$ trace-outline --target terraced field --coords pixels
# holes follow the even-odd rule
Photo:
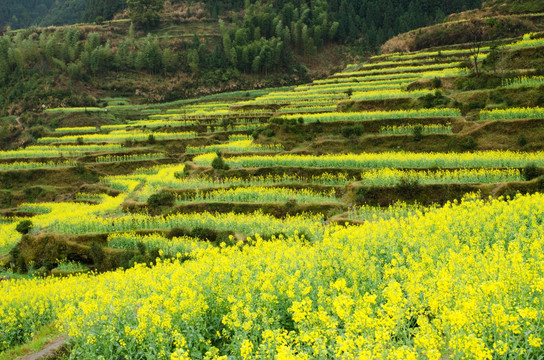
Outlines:
[[[134,105],[124,98],[104,98],[105,107],[48,109],[46,117],[107,112],[117,115],[115,123],[97,126],[59,126],[27,148],[0,152],[1,216],[0,221],[0,261],[9,276],[26,272],[25,279],[0,281],[0,353],[31,341],[39,330],[52,324],[70,338],[68,359],[172,359],[343,358],[440,359],[543,358],[544,207],[542,169],[544,165],[544,109],[536,106],[521,108],[504,104],[483,110],[463,107],[457,99],[471,95],[447,85],[466,78],[471,70],[464,67],[470,51],[461,48],[414,53],[381,55],[328,78],[297,87],[239,93],[162,104]],[[526,76],[503,81],[501,90],[541,88],[542,78]],[[542,41],[528,36],[503,48],[505,52],[543,46]],[[492,49],[484,48],[478,61],[484,61]],[[24,190],[16,189],[19,182],[31,184]]]

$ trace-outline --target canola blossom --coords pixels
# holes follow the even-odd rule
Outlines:
[[[71,216],[62,220],[52,220],[47,231],[60,234],[74,234],[129,232],[139,230],[166,230],[178,227],[189,229],[202,228],[209,228],[221,231],[231,231],[240,233],[246,236],[253,236],[257,234],[268,237],[280,233],[288,235],[303,233],[310,239],[314,240],[322,237],[323,229],[322,215],[305,215],[289,216],[284,219],[279,219],[258,211],[250,214],[220,213],[213,214],[208,212],[184,214],[179,213],[163,216],[151,216],[143,214],[132,214],[113,217],[107,217],[95,214],[87,215],[85,223]]]
[[[101,156],[97,157],[95,161],[98,163],[119,162],[132,161],[143,161],[154,160],[165,159],[166,155],[162,153],[147,153],[149,154],[144,154],[122,155],[109,155]]]
[[[266,145],[253,143],[253,140],[247,140],[240,140],[232,141],[227,143],[221,144],[198,147],[189,146],[185,149],[187,153],[214,153],[218,151],[233,152],[279,152],[283,151],[283,146],[280,144],[274,144]]]
[[[51,161],[47,162],[22,162],[16,161],[18,162],[6,163],[0,163],[0,171],[22,170],[35,169],[53,168],[68,167],[72,167],[77,165],[77,162],[72,161],[58,162]]]
[[[181,199],[186,202],[225,202],[229,203],[233,202],[256,203],[282,203],[294,200],[298,202],[306,204],[310,203],[333,202],[340,202],[335,198],[333,190],[329,194],[323,193],[319,193],[306,188],[294,190],[289,188],[263,187],[254,186],[250,187],[242,187],[238,188],[222,189],[204,192],[197,191],[194,195]]]
[[[288,119],[297,119],[302,117],[306,123],[318,122],[355,121],[353,122],[362,121],[378,120],[387,119],[403,119],[422,118],[445,117],[456,117],[461,116],[460,110],[445,108],[443,109],[431,109],[409,110],[385,111],[353,112],[349,112],[343,113],[339,112],[319,114],[305,114],[301,115],[297,114],[291,115],[282,115],[281,118]]]
[[[138,243],[144,244],[147,249],[157,249],[167,256],[175,257],[178,253],[183,255],[188,256],[194,252],[210,248],[212,245],[208,242],[194,238],[185,236],[181,237],[166,238],[165,236],[159,233],[155,233],[144,235],[139,235],[135,233],[113,233],[108,236],[108,247],[111,248],[126,250],[138,250]]]
[[[376,153],[348,154],[330,154],[321,156],[288,154],[272,156],[241,156],[225,158],[226,163],[230,166],[236,168],[269,167],[281,166],[286,167],[346,168],[429,168],[433,167],[448,168],[476,168],[480,167],[495,168],[506,168],[523,167],[532,163],[538,166],[544,166],[544,152],[483,151],[468,153],[433,153],[390,152]],[[210,166],[216,154],[205,154],[193,158],[194,162],[202,166]]]
[[[65,145],[55,146],[45,145],[29,146],[25,148],[21,148],[16,150],[0,151],[0,159],[17,158],[35,158],[58,157],[75,157],[84,154],[96,152],[106,152],[121,151],[122,149],[121,144],[109,144],[105,145]]]
[[[57,321],[73,342],[70,359],[120,358],[138,353],[145,359],[186,359],[224,356],[235,359],[266,358],[304,359],[325,358],[359,359],[363,358],[428,359],[452,358],[489,359],[496,357],[533,359],[542,356],[544,271],[544,194],[533,194],[508,201],[471,198],[423,213],[417,210],[405,218],[367,222],[361,226],[329,227],[322,240],[309,245],[296,236],[263,241],[257,236],[250,246],[198,249],[193,252],[193,260],[183,262],[176,260],[160,262],[150,269],[144,266],[98,275],[82,275],[61,279],[55,278],[5,281],[0,284],[0,344],[4,347],[28,337],[42,325]]]
[[[482,110],[480,113],[480,120],[504,120],[527,119],[540,119],[544,118],[544,108],[540,107],[535,107],[533,108],[510,108],[506,109],[486,110]]]
[[[380,135],[402,135],[413,134],[417,127],[421,127],[421,134],[451,134],[453,133],[451,125],[429,124],[425,125],[412,125],[388,126],[380,128]]]
[[[434,92],[430,90],[424,89],[423,90],[405,91],[394,88],[390,90],[383,90],[361,91],[362,92],[357,91],[352,94],[351,99],[355,101],[366,100],[381,100],[385,99],[406,98],[416,98],[425,96],[433,94]]]
[[[59,137],[43,137],[38,139],[38,143],[75,143],[79,141],[88,142],[122,142],[127,140],[136,141],[144,141],[148,140],[150,135],[154,136],[156,140],[188,139],[196,137],[197,133],[193,132],[165,133],[159,132],[150,133],[152,132],[127,131],[120,130],[105,134],[96,134],[74,135],[70,135]]]

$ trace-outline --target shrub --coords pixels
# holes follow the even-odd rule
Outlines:
[[[154,194],[149,197],[147,201],[147,205],[152,208],[156,208],[162,206],[171,206],[174,204],[175,198],[174,194],[167,192],[159,192],[161,193]]]
[[[265,135],[267,137],[274,137],[275,135],[275,133],[273,129],[269,128],[268,128],[263,131],[263,135]]]
[[[365,201],[369,192],[370,191],[368,187],[360,187],[356,189],[355,194],[355,201],[359,203],[361,203]]]
[[[292,199],[287,200],[284,205],[284,208],[287,214],[292,214],[296,211],[297,207],[297,203],[296,199],[292,198]]]
[[[477,142],[472,136],[468,136],[461,140],[460,145],[463,150],[472,150],[476,148],[477,146]]]
[[[155,144],[156,142],[156,140],[153,134],[150,134],[148,137],[148,143],[151,144]]]
[[[31,230],[33,226],[33,224],[31,220],[24,220],[20,222],[19,222],[16,227],[16,231],[24,235],[28,234]]]
[[[525,166],[522,171],[522,177],[527,181],[529,181],[536,178],[540,176],[540,172],[536,165],[532,163]]]
[[[176,228],[172,228],[167,234],[166,237],[170,239],[174,238],[175,237],[181,237],[186,236],[190,233],[189,232],[182,228],[174,227]]]
[[[201,240],[206,240],[211,242],[215,242],[217,238],[217,233],[213,230],[208,228],[196,227],[198,228],[194,228],[191,232],[189,236],[197,238]]]
[[[419,184],[419,182],[417,178],[401,178],[399,182],[395,186],[397,190],[398,194],[408,199],[411,199],[415,197],[419,194],[420,189]]]
[[[11,266],[13,270],[14,271],[18,273],[26,273],[28,270],[26,262],[19,248],[18,247],[14,247],[10,252],[11,258]]]
[[[342,127],[341,130],[342,135],[347,138],[354,136],[362,136],[364,132],[364,128],[360,125],[356,125],[354,126],[350,126]]]
[[[226,164],[222,156],[218,155],[212,162],[212,168],[216,169],[217,170],[228,170],[229,168],[228,164]]]
[[[90,247],[89,253],[92,260],[94,264],[97,269],[102,269],[105,261],[106,256],[104,251],[102,247],[97,243],[93,242]]]
[[[416,125],[412,130],[413,139],[414,141],[418,141],[422,140],[422,136],[423,128],[421,125]]]
[[[434,89],[441,88],[442,86],[442,80],[440,78],[436,77],[432,80],[432,86]]]
[[[527,145],[528,141],[525,135],[524,134],[520,134],[518,138],[518,145],[521,147],[525,147],[523,146]]]

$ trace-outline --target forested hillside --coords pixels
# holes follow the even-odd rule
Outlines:
[[[157,11],[136,10],[147,1],[61,0],[7,0],[0,5],[0,27],[9,24],[11,28],[0,40],[0,88],[4,95],[0,99],[0,113],[11,115],[45,106],[71,105],[75,106],[96,105],[95,93],[102,88],[122,88],[125,94],[144,93],[157,93],[156,102],[199,94],[198,87],[220,90],[283,85],[310,80],[308,70],[328,64],[322,75],[334,70],[331,64],[343,65],[336,59],[348,59],[345,52],[360,53],[374,50],[388,38],[397,33],[442,20],[449,13],[479,6],[482,0],[445,1],[415,0],[411,1],[299,0],[288,1],[210,0],[189,3],[179,0],[155,1]],[[69,24],[82,21],[94,23],[75,27],[13,29],[31,25]],[[170,78],[170,88],[156,89],[157,75]],[[120,21],[101,23],[125,8],[130,7],[120,15]],[[250,77],[256,74],[268,75],[264,81]],[[140,82],[149,75],[153,80]],[[144,100],[153,101],[152,94]],[[115,84],[107,79],[115,78]]]
[[[211,18],[228,15],[231,11],[242,11],[252,3],[270,8],[273,15],[282,17],[285,25],[289,25],[297,10],[301,14],[308,9],[308,15],[317,26],[326,18],[313,16],[315,10],[319,15],[325,12],[327,21],[340,23],[334,38],[341,41],[363,39],[367,45],[374,46],[382,43],[389,38],[399,33],[440,21],[448,14],[478,7],[482,0],[443,0],[439,1],[425,0],[413,0],[409,1],[391,0],[386,1],[372,0],[361,1],[357,0],[312,1],[306,0],[275,1],[225,0],[203,0]],[[14,29],[37,25],[41,26],[71,24],[83,21],[94,21],[98,18],[107,20],[126,7],[126,1],[122,0],[105,1],[101,0],[5,0],[0,7],[0,27],[8,25]],[[172,5],[186,2],[182,0],[170,0]]]

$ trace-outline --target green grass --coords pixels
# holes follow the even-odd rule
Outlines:
[[[61,334],[57,328],[56,324],[50,324],[46,326],[41,328],[34,336],[31,341],[25,344],[17,346],[9,350],[0,353],[0,360],[14,360],[19,359],[27,355],[35,353],[41,350],[51,342],[58,338]]]

